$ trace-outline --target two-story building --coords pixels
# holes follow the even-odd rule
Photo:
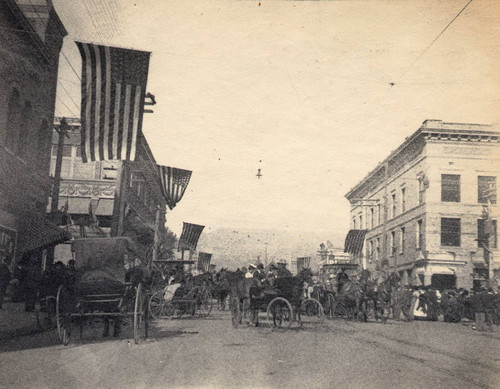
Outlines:
[[[392,271],[396,271],[410,282],[441,287],[458,287],[471,288],[474,282],[486,277],[485,248],[485,212],[489,212],[493,220],[489,250],[496,260],[492,263],[493,273],[498,273],[500,266],[498,255],[496,221],[499,211],[496,199],[497,178],[500,174],[500,132],[488,125],[443,122],[439,120],[426,120],[419,129],[345,195],[351,206],[351,228],[364,236],[364,249],[358,258],[363,267],[369,270],[380,270],[385,265]]]
[[[56,95],[59,56],[63,40],[67,33],[56,13],[50,0],[1,0],[0,5],[0,261],[7,256],[15,262],[22,260],[26,263],[42,263],[45,249],[68,238],[67,234],[46,219],[45,213],[52,184],[49,174],[50,152]]]
[[[154,241],[154,232],[157,227],[161,230],[165,223],[166,200],[162,188],[159,170],[154,157],[144,136],[139,134],[137,142],[136,157],[134,161],[99,161],[83,163],[81,157],[81,125],[79,119],[66,119],[69,126],[68,134],[64,141],[61,171],[61,179],[58,204],[59,210],[63,210],[65,215],[63,223],[74,238],[116,236],[126,236],[132,238],[143,255],[149,255]],[[55,259],[65,261],[72,258],[69,245],[60,245],[56,248]],[[55,170],[59,134],[54,130],[52,144],[51,176]],[[59,125],[61,119],[56,117],[55,126]]]

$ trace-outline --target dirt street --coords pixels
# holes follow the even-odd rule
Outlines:
[[[272,331],[261,315],[261,326],[232,328],[229,313],[215,310],[207,319],[186,318],[156,322],[148,340],[139,345],[134,345],[128,325],[120,339],[101,339],[102,324],[96,323],[93,328],[87,328],[81,341],[76,334],[68,347],[58,345],[56,331],[0,342],[0,383],[7,388],[204,388],[212,387],[227,388],[243,387],[270,388],[386,388],[390,387],[421,388],[497,388],[500,384],[500,337],[498,332],[484,333],[475,331],[469,326],[436,322],[416,322],[360,323],[348,322],[341,319],[327,320],[322,323],[308,323],[303,329],[293,325],[288,331]]]

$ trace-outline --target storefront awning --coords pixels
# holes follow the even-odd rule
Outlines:
[[[344,251],[350,254],[357,255],[361,254],[363,249],[364,241],[367,230],[350,230],[347,235],[345,242]]]
[[[71,239],[71,235],[66,231],[58,227],[44,218],[43,216],[39,215],[36,216],[32,216],[26,219],[24,223],[24,227],[19,234],[17,250],[18,254],[21,254],[38,249],[43,249],[63,242]]]

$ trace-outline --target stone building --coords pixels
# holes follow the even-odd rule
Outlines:
[[[23,259],[28,262],[33,259],[41,262],[45,249],[68,238],[67,234],[46,220],[45,213],[52,183],[49,175],[50,151],[56,94],[59,57],[63,39],[68,34],[58,17],[50,0],[1,0],[0,5],[0,258],[10,257],[17,261]]]
[[[364,236],[364,248],[358,257],[364,268],[377,271],[387,266],[390,271],[397,271],[410,282],[443,288],[453,286],[469,288],[486,276],[485,250],[482,245],[485,233],[485,212],[489,212],[493,219],[493,228],[490,248],[495,259],[493,270],[498,273],[500,263],[498,256],[496,222],[499,210],[496,200],[497,177],[500,173],[500,157],[499,132],[489,125],[454,123],[448,123],[438,120],[426,120],[419,129],[345,195],[351,206],[351,228]]]
[[[135,161],[100,161],[83,163],[81,157],[81,125],[78,119],[71,118],[66,120],[69,125],[68,135],[64,140],[58,208],[65,213],[60,223],[65,226],[74,238],[117,236],[126,236],[131,238],[144,256],[151,249],[154,239],[155,225],[162,229],[165,223],[166,200],[161,185],[160,174],[154,157],[144,136],[139,133]],[[65,261],[72,258],[69,245],[60,245],[56,248],[55,259]],[[54,176],[59,134],[54,130],[52,141],[51,174]],[[61,119],[56,117],[54,125],[58,126]]]

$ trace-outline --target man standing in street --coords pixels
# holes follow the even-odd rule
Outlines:
[[[8,286],[11,278],[11,273],[9,268],[10,262],[11,262],[9,257],[6,257],[2,262],[0,266],[0,309],[4,308],[3,307],[3,302],[6,292]]]

